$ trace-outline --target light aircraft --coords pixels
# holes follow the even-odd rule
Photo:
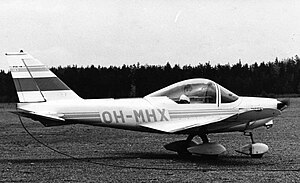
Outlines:
[[[255,129],[261,127],[272,127],[274,118],[282,113],[280,112],[288,106],[287,101],[279,101],[276,99],[252,97],[240,97],[216,83],[207,79],[191,79],[182,81],[161,89],[142,98],[118,99],[82,99],[55,75],[42,63],[25,52],[21,51],[14,53],[6,53],[19,101],[17,105],[17,109],[14,113],[40,122],[45,126],[55,126],[77,124],[82,124],[96,126],[108,127],[145,132],[165,133],[172,134],[188,134],[187,139],[170,143],[164,146],[168,150],[174,151],[181,155],[187,156],[192,154],[201,155],[216,156],[226,151],[225,147],[218,143],[210,142],[207,135],[213,133],[236,132],[234,131],[242,132],[246,135],[251,137],[252,143],[245,145],[236,151],[254,157],[262,157],[268,150],[268,146],[262,143],[258,143],[254,142],[252,132]],[[198,143],[192,140],[196,135],[202,139],[202,143]]]

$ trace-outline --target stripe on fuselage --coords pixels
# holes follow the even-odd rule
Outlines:
[[[165,109],[134,109],[132,110],[103,110],[97,113],[95,112],[89,112],[65,113],[64,115],[65,119],[70,120],[76,120],[83,121],[88,120],[86,121],[98,119],[100,123],[104,123],[109,124],[114,123],[119,124],[128,123],[137,124],[151,122],[170,121],[170,117],[168,111]]]

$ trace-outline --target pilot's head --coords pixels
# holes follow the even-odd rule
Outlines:
[[[184,93],[185,95],[189,95],[192,90],[192,86],[189,84],[185,86],[184,87]]]

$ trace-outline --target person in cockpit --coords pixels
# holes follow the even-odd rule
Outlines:
[[[178,103],[181,104],[189,104],[190,102],[189,96],[188,98],[185,94],[182,94],[179,99]]]
[[[189,104],[190,102],[190,98],[188,96],[192,90],[192,86],[191,85],[187,85],[184,87],[184,91],[183,93],[180,97],[178,103],[181,104]]]

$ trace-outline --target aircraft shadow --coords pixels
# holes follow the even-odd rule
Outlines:
[[[138,159],[153,160],[171,160],[175,161],[179,163],[195,163],[201,165],[226,165],[245,166],[245,163],[247,163],[247,166],[255,165],[264,163],[263,158],[261,159],[254,159],[249,156],[241,155],[219,155],[218,157],[204,156],[198,156],[194,155],[185,157],[178,156],[177,154],[159,153],[147,152],[139,152],[137,153],[124,153],[122,154],[126,156],[121,156],[118,158],[127,159],[135,159],[140,158]]]
[[[115,153],[112,153],[107,156],[97,157],[90,157],[68,158],[70,157],[62,158],[39,158],[7,159],[1,159],[0,163],[10,163],[14,164],[31,163],[67,163],[76,161],[89,163],[103,165],[123,164],[139,164],[139,162],[143,162],[143,166],[160,166],[167,163],[169,165],[185,164],[187,167],[189,164],[193,164],[193,166],[205,167],[210,166],[219,166],[230,167],[232,166],[237,167],[254,166],[258,165],[267,164],[268,160],[258,159],[254,159],[250,157],[241,155],[239,156],[225,155],[221,155],[218,157],[194,156],[186,157],[181,157],[176,154],[163,153],[145,152],[130,153],[126,152],[119,152]],[[157,163],[156,159],[157,160],[161,160],[161,162]]]

